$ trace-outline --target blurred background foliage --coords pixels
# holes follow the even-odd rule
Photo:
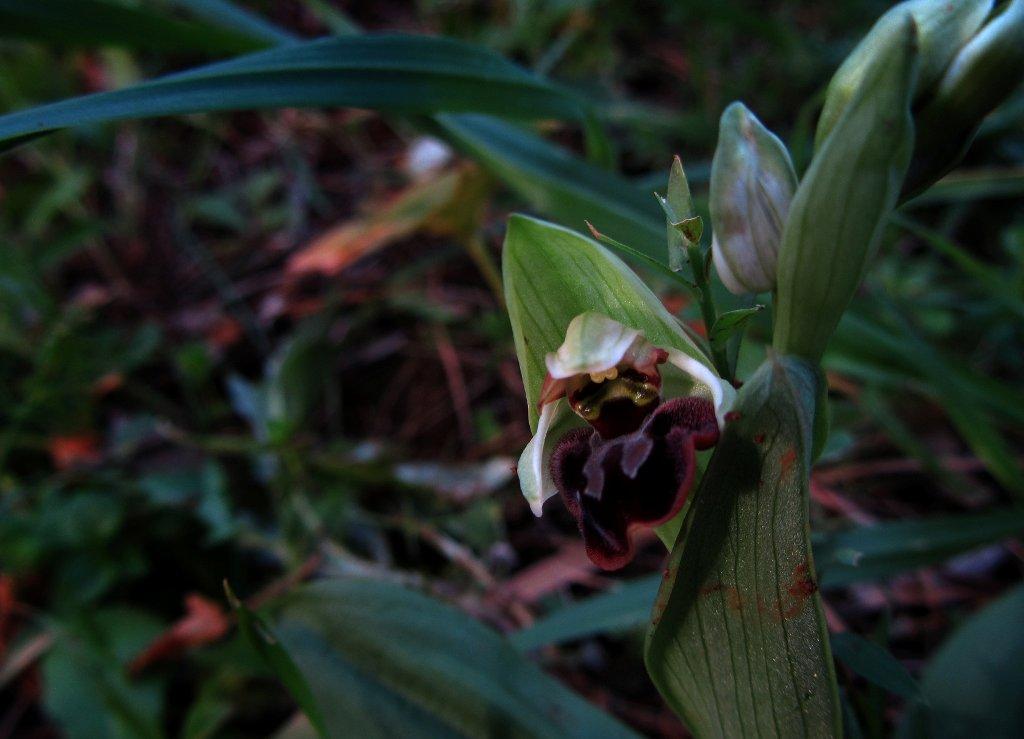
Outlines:
[[[576,229],[575,210],[554,197],[522,198],[544,178],[461,156],[410,119],[351,109],[287,109],[180,117],[80,128],[16,149],[0,163],[0,736],[300,736],[293,697],[237,629],[222,581],[256,610],[272,605],[306,579],[364,578],[420,589],[504,633],[568,686],[643,735],[685,735],[645,677],[637,628],[646,618],[664,551],[652,538],[629,569],[612,577],[589,568],[568,516],[557,508],[535,520],[518,492],[512,462],[530,436],[496,265],[507,213],[530,208]],[[962,640],[992,632],[977,626],[941,647],[961,624],[1022,579],[1021,444],[1024,427],[1024,95],[991,117],[963,166],[895,216],[884,246],[826,358],[834,406],[831,442],[812,479],[812,520],[831,630],[864,637],[836,648],[852,731],[887,736],[909,705],[918,729],[932,720],[920,691],[944,705],[949,680],[978,651]],[[252,2],[253,19],[228,18],[219,2],[107,2],[126,25],[62,23],[60,16],[15,23],[25,5],[0,1],[0,107],[3,111],[128,84],[255,48],[284,29],[303,38],[362,29],[447,35],[483,45],[591,99],[614,144],[617,169],[632,181],[624,202],[663,186],[671,155],[681,154],[701,208],[720,114],[739,98],[790,145],[798,170],[806,165],[823,85],[887,2],[591,1]],[[987,617],[1009,651],[1023,641],[1019,591]],[[539,127],[547,140],[581,153],[584,139],[578,125],[549,123]],[[645,274],[685,321],[698,315],[685,296],[655,273]],[[301,670],[317,655],[285,619],[282,630]],[[754,323],[741,367],[757,366],[768,326]],[[1000,678],[1011,703],[1021,690],[1019,662]],[[463,629],[454,609],[430,617]],[[941,674],[925,667],[940,648]]]

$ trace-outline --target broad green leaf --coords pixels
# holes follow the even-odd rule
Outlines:
[[[921,682],[923,704],[916,705],[909,713],[900,733],[904,737],[918,737],[932,739],[975,739],[1013,739],[1024,735],[1024,636],[1024,586],[1018,586],[971,618],[941,647],[927,667]]]
[[[571,230],[522,215],[513,215],[509,221],[503,256],[503,269],[506,299],[533,426],[537,420],[537,402],[546,371],[543,357],[562,345],[569,322],[576,316],[589,311],[603,314],[631,328],[638,329],[655,346],[678,349],[708,366],[708,361],[654,294],[623,262],[599,244]],[[683,394],[694,383],[688,378],[676,376],[675,394]]]
[[[653,197],[618,175],[599,168],[523,129],[487,116],[463,114],[436,116],[439,134],[482,164],[537,210],[576,230],[585,231],[585,222],[589,220],[598,231],[633,246],[647,256],[660,262],[664,260],[665,218]]]
[[[282,647],[276,634],[265,624],[261,618],[237,598],[225,580],[224,585],[226,594],[238,620],[239,629],[250,644],[287,689],[321,737],[329,737],[321,708],[307,680],[286,649]]]
[[[909,109],[917,73],[915,27],[908,14],[900,22],[900,31],[875,49],[857,92],[814,157],[795,194],[783,232],[777,272],[778,283],[773,345],[780,353],[799,355],[817,362],[860,283],[899,194],[913,145],[913,123]]]
[[[733,419],[726,427],[706,471],[669,560],[648,633],[645,657],[650,676],[665,698],[698,737],[839,736],[841,713],[808,537],[808,475],[817,380],[815,368],[801,360],[773,355],[740,390]]]
[[[199,22],[179,20],[159,15],[147,9],[101,0],[0,0],[0,37],[24,39],[77,46],[110,45],[149,51],[182,53],[199,52],[231,54],[256,50],[265,44],[246,35]]]
[[[839,587],[862,581],[884,579],[903,572],[939,563],[963,552],[1011,537],[1024,535],[1024,508],[1012,508],[977,514],[968,514],[882,523],[814,537],[814,550],[822,588]]]
[[[842,662],[853,671],[872,683],[894,694],[907,699],[913,699],[919,694],[920,688],[904,666],[887,650],[881,646],[858,635],[848,632],[831,634],[830,641],[832,650],[836,658]]]
[[[710,332],[709,340],[713,346],[724,346],[733,335],[744,327],[747,321],[766,307],[760,304],[752,307],[729,311],[719,315]]]
[[[309,585],[288,598],[276,631],[302,671],[326,714],[330,736],[352,736],[348,713],[337,708],[349,706],[383,722],[405,720],[379,711],[381,704],[367,691],[353,695],[351,674],[358,674],[405,703],[406,718],[420,715],[420,730],[412,724],[392,736],[454,735],[476,737],[631,737],[635,734],[543,673],[498,634],[464,614],[417,593],[392,584],[375,581],[334,580]],[[371,736],[387,736],[377,730]],[[358,697],[367,701],[358,706]]]
[[[99,93],[48,104],[0,116],[0,150],[62,128],[128,119],[198,112],[298,106],[347,106],[379,109],[403,113],[427,113],[441,111],[472,111],[524,118],[584,119],[586,112],[580,99],[480,47],[441,37],[390,35],[369,35],[324,39],[288,45],[189,70],[116,91]]]

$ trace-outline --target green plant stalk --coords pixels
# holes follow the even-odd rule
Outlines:
[[[693,273],[699,299],[699,304],[705,328],[706,335],[710,337],[711,331],[717,319],[717,311],[715,306],[704,266],[704,258],[698,245],[688,241],[687,246],[687,256]],[[732,382],[733,378],[726,351],[724,347],[716,347],[708,341],[709,350],[716,370],[723,379]]]

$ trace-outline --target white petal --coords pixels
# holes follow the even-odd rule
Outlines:
[[[719,428],[724,429],[725,415],[731,408],[735,400],[736,391],[730,383],[721,379],[709,368],[698,360],[676,349],[667,349],[668,355],[668,362],[688,374],[703,385],[707,386],[711,393]]]
[[[557,492],[550,474],[548,462],[550,455],[545,453],[545,449],[548,433],[567,407],[564,400],[544,404],[542,408],[535,434],[523,451],[518,464],[518,472],[521,489],[535,516],[541,517],[543,502]]]
[[[603,373],[619,365],[636,340],[643,341],[640,331],[630,328],[599,313],[589,312],[575,316],[566,330],[566,338],[557,351],[549,354],[545,357],[547,369],[552,378],[563,379],[582,374]]]

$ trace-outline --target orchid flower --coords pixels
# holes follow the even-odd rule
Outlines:
[[[695,452],[715,445],[736,391],[700,361],[674,348],[653,346],[640,332],[599,313],[589,312],[576,316],[568,326],[563,344],[545,358],[547,372],[539,398],[539,418],[536,433],[521,456],[519,470],[523,490],[534,513],[540,517],[544,501],[558,493],[580,528],[589,558],[604,569],[617,569],[628,563],[634,554],[629,531],[635,527],[660,525],[676,515],[684,504],[695,478]],[[696,394],[663,400],[662,366],[668,371],[680,371],[689,377]]]

